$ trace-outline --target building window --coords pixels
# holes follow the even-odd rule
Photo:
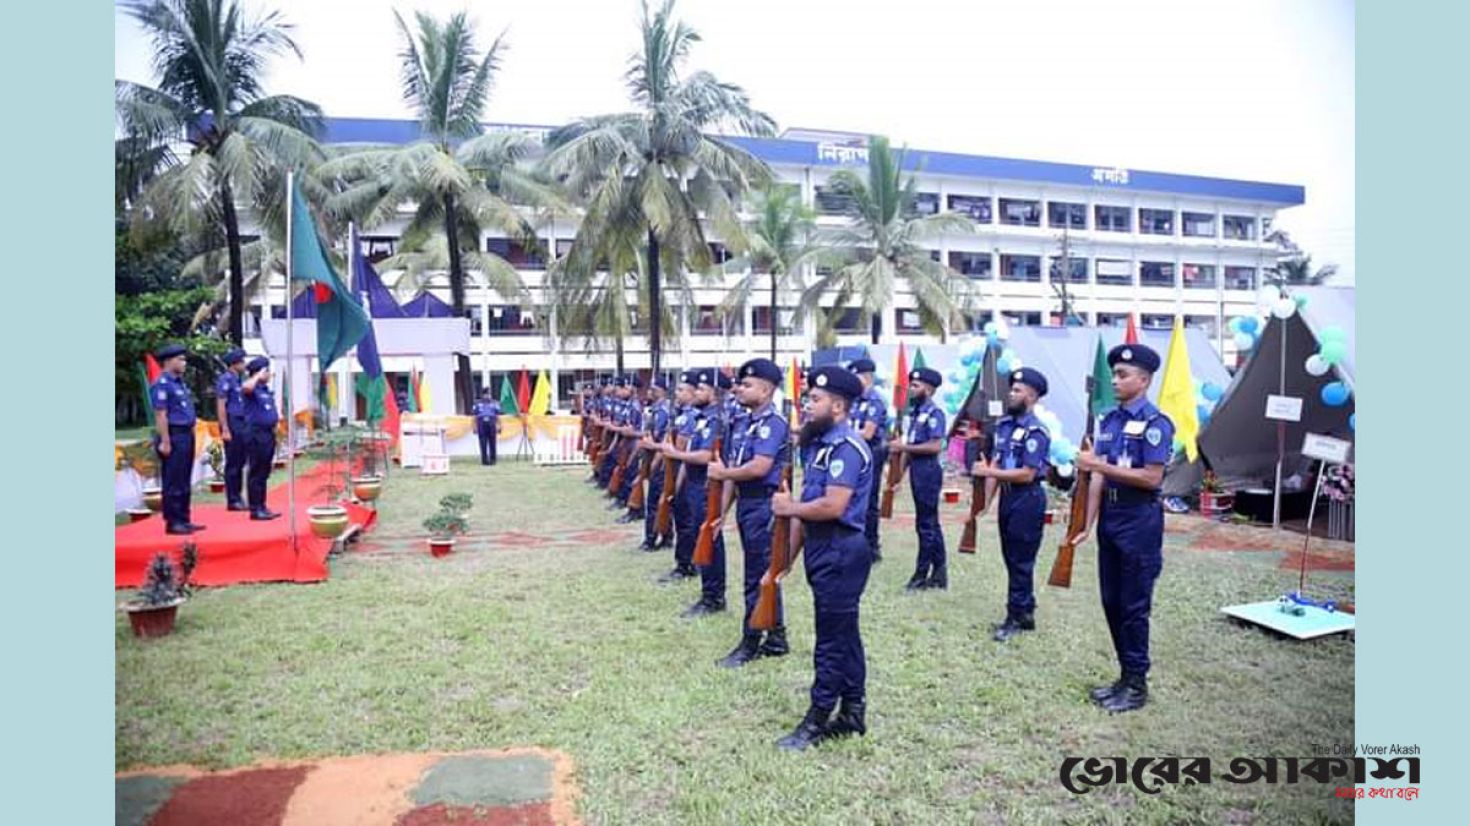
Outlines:
[[[506,238],[487,238],[486,243],[486,251],[495,254],[517,268],[541,269],[545,266],[544,254],[539,244],[528,245]]]
[[[768,335],[771,333],[771,311],[769,306],[755,306],[753,310],[753,333]],[[787,336],[795,334],[793,323],[795,308],[789,307],[778,307],[777,316],[779,327],[776,333],[780,336]]]
[[[1165,262],[1140,262],[1139,268],[1140,280],[1141,285],[1147,287],[1175,287],[1175,269],[1174,264]]]
[[[557,239],[555,244],[556,248],[556,258],[559,259],[566,257],[570,252],[573,245],[573,239]]]
[[[1223,271],[1224,287],[1228,290],[1256,290],[1256,268],[1239,266],[1225,266]]]
[[[518,305],[490,305],[485,327],[488,335],[533,335],[539,332],[534,312],[524,309]]]
[[[950,268],[973,280],[989,280],[992,276],[992,257],[990,253],[950,251],[949,255],[948,264]]]
[[[1059,257],[1051,257],[1049,269],[1051,282],[1088,283],[1087,258],[1071,256],[1067,259],[1067,272],[1063,271],[1063,260]]]
[[[1048,222],[1050,227],[1076,229],[1081,230],[1086,228],[1086,205],[1080,203],[1048,202]]]
[[[721,265],[727,262],[733,257],[726,246],[722,243],[716,242],[709,242],[708,246],[710,253],[711,262],[716,265]]]
[[[1008,225],[1036,227],[1040,227],[1041,206],[1039,201],[1001,198],[998,203],[1001,214],[1001,223]]]
[[[1186,315],[1184,321],[1185,326],[1191,328],[1198,329],[1202,331],[1211,339],[1215,338],[1217,329],[1216,317],[1212,315]]]
[[[697,310],[693,328],[693,335],[700,336],[709,336],[720,335],[731,336],[744,334],[744,318],[743,313],[735,312],[723,317],[719,313],[719,308],[715,305],[700,305]]]
[[[1102,327],[1126,327],[1129,315],[1128,313],[1097,312],[1097,326]]]
[[[1208,237],[1213,238],[1216,234],[1214,214],[1208,213],[1182,212],[1182,228],[1184,237]]]
[[[1216,269],[1214,265],[1192,264],[1182,264],[1182,272],[1183,284],[1186,289],[1214,289],[1216,285]]]
[[[1142,234],[1173,236],[1174,232],[1174,214],[1172,210],[1168,210],[1145,208],[1139,208],[1139,227]]]
[[[849,214],[854,207],[852,196],[834,191],[830,187],[818,186],[814,190],[816,211],[822,215],[842,215]]]
[[[900,309],[895,310],[897,331],[902,334],[918,334],[924,332],[920,312],[916,309]]]
[[[868,332],[867,327],[858,308],[844,308],[838,316],[833,325],[834,331],[840,334],[855,334]],[[835,308],[829,312],[834,312]]]
[[[1041,326],[1042,322],[1042,315],[1040,311],[1028,312],[1014,312],[1002,311],[1001,315],[1010,326]]]
[[[359,236],[362,243],[362,254],[370,264],[376,264],[383,260],[396,254],[397,238],[392,236]]]
[[[1063,314],[1059,311],[1053,311],[1048,314],[1048,325],[1057,327],[1070,326],[1087,326],[1088,322],[1089,314],[1080,312],[1074,310],[1070,319],[1064,318]]]
[[[1141,314],[1141,326],[1145,329],[1171,329],[1173,325],[1175,316],[1168,314]]]
[[[1099,205],[1095,207],[1095,228],[1101,231],[1124,232],[1131,232],[1130,211],[1128,207]]]
[[[992,222],[992,202],[990,197],[951,195],[948,198],[948,210],[958,212],[968,215],[976,223],[988,224]]]
[[[483,314],[481,306],[476,305],[465,308],[464,316],[470,320],[472,336],[479,336],[483,334]]]
[[[1222,219],[1223,238],[1230,240],[1256,240],[1256,221],[1252,216],[1224,215]]]
[[[1001,254],[1001,280],[1015,282],[1039,282],[1041,273],[1040,256]]]
[[[911,215],[924,216],[936,215],[939,211],[940,202],[938,193],[932,192],[917,192],[910,213]]]
[[[1100,285],[1131,286],[1134,282],[1131,263],[1125,260],[1107,259],[1097,259],[1095,263],[1096,283]]]
[[[951,324],[951,328],[956,331],[982,332],[985,324],[993,320],[994,315],[992,311],[986,310],[981,310],[967,315],[962,313],[956,315]]]

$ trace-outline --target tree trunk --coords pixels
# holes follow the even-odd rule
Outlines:
[[[779,315],[777,304],[777,282],[778,276],[774,268],[772,268],[770,294],[771,353],[771,361],[777,361]]]
[[[445,211],[445,228],[450,268],[449,276],[452,306],[456,318],[465,318],[465,287],[461,251],[459,247],[456,209],[454,197],[447,193],[444,197]],[[472,370],[469,355],[460,352],[456,357],[456,413],[464,413],[467,409],[468,400],[473,398]]]
[[[879,344],[882,330],[882,318],[881,313],[872,313],[870,317],[871,343],[875,346]]]
[[[233,201],[232,191],[227,179],[221,182],[222,214],[226,233],[229,263],[228,286],[230,309],[228,325],[229,340],[236,346],[241,346],[243,341],[244,287],[243,282],[243,260],[238,218]],[[286,301],[292,301],[291,284],[286,284]]]
[[[623,338],[620,336],[615,339],[615,357],[616,373],[620,375],[624,373],[624,347]]]
[[[649,303],[650,313],[649,324],[650,362],[652,375],[659,376],[661,367],[661,321],[660,244],[651,227],[647,235],[647,250],[649,273]]]

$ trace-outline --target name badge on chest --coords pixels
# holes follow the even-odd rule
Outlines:
[[[1130,436],[1140,436],[1144,434],[1147,423],[1142,420],[1131,420],[1124,424],[1123,433]]]

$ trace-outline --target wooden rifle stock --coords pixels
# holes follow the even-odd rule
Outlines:
[[[1092,474],[1077,471],[1070,506],[1066,538],[1061,544],[1048,577],[1048,584],[1056,587],[1069,588],[1071,583],[1077,536],[1085,524]],[[1089,375],[1086,382],[1088,398],[1087,405],[1087,429],[1079,449],[1085,451],[1092,449],[1095,420],[1094,409],[1095,380]]]
[[[893,517],[894,499],[897,489],[903,478],[906,466],[905,460],[906,454],[900,451],[891,450],[888,464],[887,477],[880,508],[880,517],[886,519]]]
[[[635,454],[635,450],[631,447],[629,447],[620,461],[617,461],[608,486],[608,495],[616,497],[617,493],[621,488],[626,475],[627,469],[632,458]]]
[[[723,503],[723,482],[716,482],[705,477],[707,490],[705,518],[701,525],[693,555],[692,562],[697,566],[713,565],[715,534],[716,526],[722,517]],[[712,446],[712,457],[719,457],[722,448],[723,432],[716,436]]]
[[[753,610],[750,623],[752,630],[772,630],[778,624],[777,605],[780,593],[781,582],[793,562],[792,519],[788,516],[775,516],[773,527],[770,565],[760,581],[757,602]],[[797,454],[794,444],[788,452],[788,464],[783,468],[779,492],[789,493],[793,484],[793,468]]]
[[[963,530],[957,552],[967,554],[975,554],[977,547],[977,526],[979,514],[986,508],[986,478],[981,476],[973,476],[971,506]],[[983,433],[977,424],[972,422],[970,437],[981,441],[980,461],[985,462],[988,458],[984,449]]]
[[[671,527],[672,506],[677,478],[677,461],[671,457],[664,457],[664,477],[655,520],[655,533],[659,536],[666,536],[670,533]],[[670,444],[677,444],[674,437],[673,421],[669,423],[666,441]]]

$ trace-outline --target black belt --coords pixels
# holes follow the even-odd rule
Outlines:
[[[752,486],[748,488],[741,485],[737,484],[736,490],[738,498],[745,499],[758,499],[770,497],[778,488],[772,486],[763,484]]]
[[[1023,492],[1040,486],[1041,482],[1038,480],[1026,484],[1002,482],[1001,486],[1002,492]]]
[[[195,424],[176,424],[170,423],[168,427],[171,433],[176,432],[182,432],[193,433],[195,429]]]
[[[1113,487],[1103,489],[1103,499],[1105,503],[1119,505],[1140,505],[1157,503],[1161,500],[1159,491],[1125,487]]]

